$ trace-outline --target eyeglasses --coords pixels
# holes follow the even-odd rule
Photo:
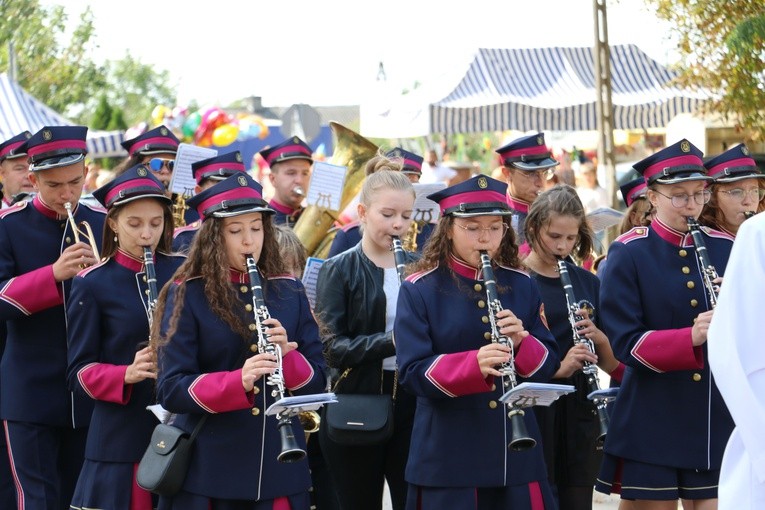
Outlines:
[[[552,178],[554,174],[554,170],[551,168],[543,170],[535,170],[529,171],[518,169],[517,168],[515,174],[519,174],[531,180],[539,178],[541,180],[548,180]]]
[[[711,191],[705,188],[704,190],[697,192],[692,195],[686,194],[680,194],[669,196],[655,190],[654,191],[660,195],[671,200],[673,207],[680,208],[687,206],[692,196],[697,205],[703,205],[709,202],[711,195]]]
[[[175,164],[175,160],[173,159],[168,160],[159,158],[153,158],[149,160],[147,166],[154,172],[161,172],[163,168],[167,168],[168,172],[172,172]]]
[[[752,200],[759,202],[765,198],[765,189],[755,188],[750,189],[746,190],[739,188],[735,188],[728,190],[719,190],[720,192],[725,193],[733,200],[737,202],[743,202],[745,197],[748,196]]]
[[[489,227],[483,228],[473,224],[464,225],[456,223],[453,224],[461,229],[470,237],[474,239],[479,239],[482,233],[486,233],[491,238],[503,237],[509,228],[507,224],[503,223],[495,224]]]

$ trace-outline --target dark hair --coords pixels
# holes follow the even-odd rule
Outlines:
[[[422,258],[409,269],[410,273],[429,270],[439,265],[448,267],[448,259],[453,251],[452,242],[447,235],[453,229],[454,216],[448,215],[442,217],[424,248]],[[502,220],[507,226],[507,232],[503,237],[494,259],[497,263],[508,267],[519,268],[520,264],[514,231],[510,223],[510,216],[501,216]]]
[[[173,284],[178,287],[167,331],[163,336],[159,335],[161,320],[153,321],[151,342],[155,347],[165,345],[172,337],[177,329],[186,290],[186,281],[192,278],[201,277],[204,283],[204,291],[212,311],[244,339],[249,339],[252,333],[248,328],[243,311],[243,306],[230,282],[229,265],[223,231],[224,219],[212,217],[203,222],[193,241],[187,258],[171,278],[171,284],[165,286],[160,292],[156,309],[157,317],[162,317],[167,303],[168,290]],[[264,278],[264,293],[268,290],[267,277],[286,273],[280,253],[270,215],[263,214],[263,227],[264,233],[262,250],[258,262],[258,267]]]
[[[541,232],[542,228],[549,225],[554,215],[575,217],[579,222],[578,238],[574,248],[574,256],[582,261],[592,253],[594,243],[593,239],[594,235],[587,221],[583,205],[575,189],[569,185],[559,184],[543,192],[532,203],[525,221],[526,238],[532,250],[539,249],[541,242]]]
[[[109,227],[109,220],[112,219],[116,221],[124,208],[124,204],[111,207],[108,211],[104,222],[102,247],[101,254],[102,258],[109,258],[115,254],[119,246],[118,242],[115,241],[116,233]],[[147,197],[147,199],[155,200],[162,206],[163,212],[163,232],[157,247],[155,251],[166,253],[170,253],[172,249],[172,243],[174,226],[173,222],[172,207],[168,202],[157,198]]]

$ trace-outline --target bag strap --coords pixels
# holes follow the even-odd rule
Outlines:
[[[199,421],[193,430],[188,441],[193,442],[200,431],[205,422],[209,415],[205,414]]]
[[[392,399],[395,404],[397,394],[398,382],[398,369],[397,365],[394,374],[394,382],[392,392]],[[333,392],[335,392],[338,386],[343,379],[347,377],[350,372],[351,372],[352,368],[346,368],[337,380],[331,390]],[[382,393],[382,375],[381,373],[381,395]]]

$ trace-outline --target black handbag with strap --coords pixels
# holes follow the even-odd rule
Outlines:
[[[178,427],[161,423],[156,426],[152,434],[150,443],[139,463],[136,475],[136,481],[139,486],[144,489],[162,496],[173,496],[182,488],[188,469],[194,441],[206,419],[208,415],[204,415],[199,421],[190,435]]]

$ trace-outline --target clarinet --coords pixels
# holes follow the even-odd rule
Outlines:
[[[273,386],[271,396],[277,399],[285,398],[285,386],[283,372],[281,347],[269,341],[264,321],[270,318],[270,314],[265,304],[260,275],[255,261],[252,256],[246,256],[246,265],[250,280],[250,286],[252,294],[253,310],[257,334],[257,349],[259,353],[267,353],[275,356],[277,365],[275,371],[266,380],[267,384]],[[281,450],[277,457],[278,462],[291,463],[299,461],[306,457],[306,452],[298,446],[294,434],[291,417],[288,412],[283,412],[276,415],[281,443]]]
[[[580,344],[586,345],[590,352],[595,353],[594,343],[589,339],[580,335],[576,326],[576,322],[582,320],[582,316],[576,313],[578,309],[577,302],[570,277],[565,260],[559,258],[557,262],[560,279],[566,298],[569,320],[573,334],[573,340],[575,345]],[[597,442],[598,446],[603,446],[607,432],[609,420],[607,409],[608,400],[604,398],[595,397],[592,399],[598,417],[599,427],[599,433],[597,437]],[[600,390],[598,376],[598,369],[596,365],[588,361],[584,362],[583,372],[586,376],[586,381],[588,389],[588,394]]]
[[[702,279],[708,295],[710,306],[713,310],[716,306],[720,287],[713,281],[718,278],[718,274],[715,268],[710,261],[705,242],[698,221],[693,217],[690,216],[686,218],[688,227],[694,243],[696,250],[697,259],[700,266]]]
[[[402,242],[398,236],[393,236],[391,249],[393,250],[395,263],[399,281],[399,284],[403,282],[405,278],[405,272],[406,258],[405,253]]]
[[[147,287],[148,285],[147,296],[147,313],[149,324],[149,330],[151,330],[153,320],[154,312],[157,306],[158,296],[156,274],[152,251],[150,247],[144,247],[143,260],[145,268]]]
[[[491,341],[510,347],[510,360],[502,364],[500,368],[504,390],[508,391],[517,385],[514,357],[513,343],[510,339],[500,333],[496,316],[503,308],[499,298],[494,272],[491,263],[491,259],[486,251],[482,250],[480,253],[484,282],[486,290],[488,311],[491,328]],[[528,434],[525,422],[523,417],[525,413],[521,407],[507,402],[509,410],[508,415],[511,421],[512,436],[508,447],[515,451],[521,451],[529,449],[536,445],[536,441]]]

